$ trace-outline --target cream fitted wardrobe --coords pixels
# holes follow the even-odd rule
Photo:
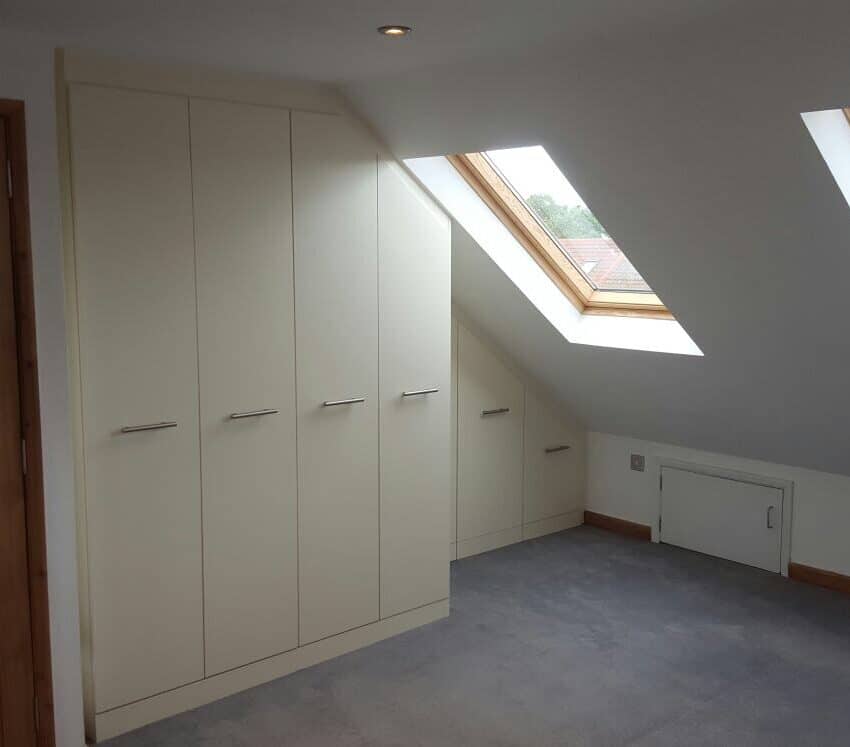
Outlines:
[[[452,499],[453,517],[450,535],[450,558],[462,558],[582,524],[585,490],[586,428],[494,345],[463,315],[453,321],[452,366],[452,406],[455,459],[452,466],[455,478]]]
[[[279,106],[173,92],[161,93],[76,82],[68,84],[69,142],[81,445],[84,655],[87,659],[87,729],[100,740],[448,614],[448,568],[444,539],[449,530],[450,226],[446,217],[357,121],[347,114],[295,111]]]

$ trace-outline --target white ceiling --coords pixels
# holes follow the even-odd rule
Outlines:
[[[850,104],[850,4],[844,0],[593,0],[508,2],[504,0],[350,1],[193,0],[168,2],[0,0],[0,23],[50,33],[61,43],[138,57],[181,60],[345,83],[347,94],[401,157],[542,143],[706,355],[703,359],[570,345],[556,333],[477,247],[461,238],[454,263],[456,299],[479,323],[575,409],[595,429],[850,474],[850,212],[800,119],[799,112]],[[415,26],[411,38],[394,42],[377,36],[374,26],[396,22]]]
[[[651,33],[701,21],[735,5],[735,0],[577,0],[523,0],[342,0],[75,0],[0,0],[0,24],[61,35],[69,43],[108,52],[161,57],[329,81],[366,80],[373,76],[405,72],[437,64],[498,57],[510,52],[580,44],[594,38],[639,32]],[[389,22],[414,26],[414,35],[401,41],[381,38],[374,29]]]

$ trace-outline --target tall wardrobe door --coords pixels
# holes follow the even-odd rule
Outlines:
[[[446,539],[449,530],[450,480],[449,434],[451,314],[450,221],[395,164],[381,163],[379,170],[380,386],[381,616],[385,617],[448,597],[449,585]]]
[[[193,228],[187,99],[177,97],[75,85],[69,94],[83,412],[88,550],[96,708],[100,712],[202,678],[203,672],[201,517]]]
[[[580,427],[568,421],[531,390],[527,390],[526,399],[524,448],[525,452],[524,479],[524,522],[530,523],[580,509],[583,499],[584,461],[584,436]]]
[[[377,620],[379,613],[378,405],[377,218],[377,149],[367,136],[342,116],[292,113],[295,244],[299,510],[300,642],[304,644]]]
[[[203,507],[206,672],[208,676],[296,647],[298,640],[294,316],[289,112],[272,108],[195,99],[191,101],[192,158],[196,225]]]
[[[457,560],[457,483],[458,461],[457,457],[458,447],[457,437],[458,433],[458,323],[454,316],[451,320],[451,386],[450,409],[450,447],[451,451],[450,494],[450,531],[449,536],[450,546],[449,551],[451,560]]]
[[[458,542],[522,526],[523,413],[524,393],[522,384],[511,371],[463,326],[459,324],[458,377]]]

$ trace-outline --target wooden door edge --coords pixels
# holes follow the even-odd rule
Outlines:
[[[45,511],[37,357],[32,250],[30,235],[29,193],[25,128],[25,107],[22,101],[0,99],[0,116],[5,120],[7,131],[7,149],[11,167],[12,198],[10,208],[13,226],[12,230],[13,272],[15,287],[15,304],[18,344],[22,430],[25,446],[26,472],[24,476],[26,503],[28,563],[36,709],[37,737],[39,747],[55,747],[55,732],[50,644]]]

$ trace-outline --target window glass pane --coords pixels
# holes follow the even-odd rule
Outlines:
[[[549,232],[561,250],[586,277],[595,288],[601,290],[652,292],[650,288],[602,226],[542,146],[487,151],[486,155],[508,184]]]

